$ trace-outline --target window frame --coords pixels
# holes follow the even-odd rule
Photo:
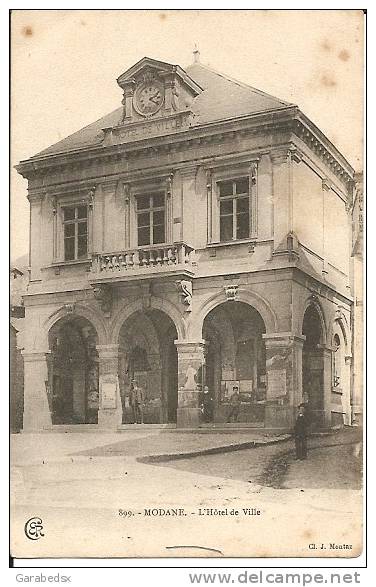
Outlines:
[[[164,190],[144,190],[147,192],[135,194],[135,205],[136,225],[135,230],[137,237],[137,248],[160,246],[167,244],[166,240],[167,226],[167,217],[166,194]],[[154,213],[163,211],[163,227],[164,239],[162,242],[154,243],[154,228],[162,225],[154,223]],[[139,229],[149,227],[149,244],[139,244]],[[149,206],[146,208],[138,209],[138,200],[142,197],[149,197]],[[139,217],[143,214],[149,214],[149,224],[142,227],[139,226]],[[154,202],[152,202],[153,197],[159,195],[163,196],[163,206],[154,206]]]
[[[160,246],[165,246],[172,243],[173,239],[172,230],[172,188],[168,186],[168,176],[164,176],[158,178],[134,182],[130,181],[127,199],[127,204],[125,214],[125,234],[126,232],[125,246],[126,250],[153,248]],[[150,245],[138,245],[138,238],[137,197],[144,195],[152,196],[157,194],[164,194],[164,206],[165,210],[164,217],[164,228],[165,226],[164,242]]]
[[[53,200],[52,206],[53,210],[53,265],[74,264],[86,263],[90,260],[92,253],[93,219],[93,209],[94,203],[93,199],[88,196],[78,198],[77,193],[73,194],[61,196],[56,196]],[[65,224],[64,213],[67,208],[79,207],[80,206],[85,206],[87,211],[86,220],[86,239],[87,245],[86,256],[69,260],[65,260],[65,232],[64,228]],[[75,250],[78,243],[75,246]]]
[[[81,261],[88,258],[89,246],[89,208],[87,203],[80,203],[76,204],[62,206],[63,220],[62,219],[63,237],[63,258],[65,262],[76,261]],[[82,256],[79,256],[79,237],[83,235],[79,235],[79,225],[86,224],[86,229],[85,233],[86,239],[86,254]],[[74,255],[72,259],[66,259],[66,239],[73,239],[74,247]],[[74,209],[74,219],[65,220],[65,212],[69,209]],[[65,231],[65,226],[74,226],[74,232],[73,236],[66,236]],[[80,218],[78,212],[79,208],[86,208],[86,217]]]
[[[220,225],[219,228],[220,232],[219,236],[220,242],[229,242],[233,241],[246,240],[251,237],[252,213],[252,203],[251,198],[250,179],[248,175],[227,180],[223,180],[217,181],[217,186],[219,197],[219,221]],[[239,227],[238,220],[238,202],[241,200],[248,200],[248,235],[244,237],[238,237],[237,235]],[[232,235],[231,239],[221,239],[221,219],[224,217],[232,217]],[[221,202],[232,202],[232,212],[229,214],[221,214]],[[221,196],[221,185],[226,183],[232,183],[232,194]],[[237,187],[237,183],[244,180],[248,180],[248,191],[239,193],[236,191]]]
[[[239,244],[257,240],[258,227],[257,219],[258,197],[258,168],[259,158],[255,158],[244,162],[226,166],[206,167],[207,180],[206,182],[207,194],[207,245],[224,245]],[[236,238],[236,228],[237,222],[234,223],[234,217],[236,204],[233,204],[232,238],[229,240],[221,240],[220,221],[221,216],[220,209],[220,202],[226,198],[220,198],[220,184],[227,181],[234,182],[247,178],[249,181],[248,192],[249,208],[248,206],[249,222],[249,236],[244,238]],[[234,194],[231,195],[229,199],[233,198]]]

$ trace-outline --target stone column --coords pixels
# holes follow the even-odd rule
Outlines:
[[[200,401],[200,395],[202,391],[204,383],[205,347],[205,341],[197,342],[175,342],[178,354],[178,397],[177,420],[177,427],[186,428],[198,426],[201,420]]]
[[[267,381],[265,415],[265,428],[292,428],[295,416],[296,408],[302,400],[302,350],[305,337],[294,335],[290,333],[263,334],[266,351],[266,377]]]
[[[22,353],[24,361],[24,404],[23,427],[23,432],[38,432],[50,429],[52,425],[51,413],[48,396],[48,369],[47,365],[46,352],[34,352],[30,353],[23,351]]]
[[[122,405],[120,393],[118,372],[119,366],[119,345],[97,345],[97,349],[99,358],[99,399],[98,422],[99,428],[110,430],[117,430],[122,422]]]

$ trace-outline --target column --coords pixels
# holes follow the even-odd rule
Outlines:
[[[201,420],[200,401],[200,396],[203,388],[204,382],[205,348],[205,341],[197,342],[175,342],[178,354],[178,397],[177,420],[177,427],[182,428],[187,428],[199,426]]]
[[[23,427],[23,432],[38,432],[50,429],[52,425],[51,411],[49,402],[48,371],[46,356],[47,352],[34,352],[30,353],[22,351],[24,362],[24,404]]]
[[[119,356],[120,350],[119,345],[97,345],[97,349],[99,358],[99,399],[98,422],[99,428],[107,430],[117,430],[122,423],[122,405],[120,393],[118,372],[119,368]]]
[[[263,335],[266,351],[266,385],[265,428],[283,428],[291,429],[295,418],[296,408],[302,400],[302,350],[305,337],[294,335],[290,333],[272,333]]]

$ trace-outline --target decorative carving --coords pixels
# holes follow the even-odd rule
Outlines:
[[[102,310],[106,314],[110,314],[112,309],[113,297],[112,291],[111,287],[107,284],[95,284],[93,287],[94,298],[98,301]]]
[[[68,313],[73,313],[75,310],[75,304],[73,303],[66,303],[68,304],[64,304],[64,308],[67,314]]]
[[[322,178],[322,189],[328,191],[331,189],[331,185],[327,178],[323,177],[325,178]]]
[[[175,282],[178,291],[181,297],[181,301],[186,307],[185,312],[192,312],[192,299],[193,293],[192,286],[192,282],[188,280],[179,280]]]
[[[227,300],[228,301],[236,301],[238,292],[238,285],[233,284],[231,285],[225,285],[224,287]]]
[[[171,172],[168,176],[166,182],[166,192],[167,198],[170,198],[172,193],[172,188],[173,172]]]
[[[144,282],[140,284],[142,298],[142,302],[144,309],[150,309],[151,307],[152,286],[153,285],[149,282]]]
[[[96,186],[94,186],[89,189],[88,197],[88,201],[89,209],[91,210],[93,209],[95,192],[96,188]]]
[[[125,204],[128,205],[130,200],[130,184],[127,182],[123,182],[123,186],[124,200]]]

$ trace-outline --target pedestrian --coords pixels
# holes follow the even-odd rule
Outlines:
[[[142,387],[138,386],[137,380],[132,380],[129,399],[133,417],[133,423],[143,424],[143,410],[145,399],[144,391]]]
[[[305,412],[305,404],[299,404],[299,411],[295,423],[294,430],[296,457],[297,460],[303,460],[307,458],[307,446],[308,424],[308,420],[307,416]]]
[[[203,414],[204,420],[207,424],[208,423],[213,421],[213,411],[214,407],[213,403],[213,397],[209,390],[208,386],[204,386],[203,403]]]
[[[231,408],[228,415],[227,420],[228,423],[232,421],[236,423],[239,415],[240,407],[240,398],[239,387],[237,386],[233,386],[232,393],[230,400]]]

